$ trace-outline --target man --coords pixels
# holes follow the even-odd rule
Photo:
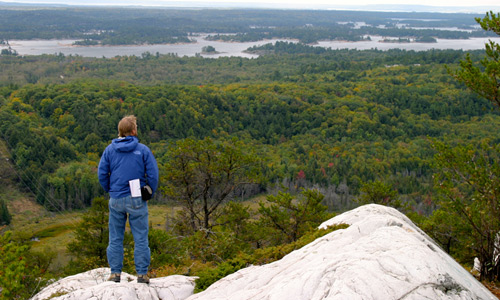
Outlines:
[[[156,190],[158,182],[158,168],[157,163],[150,149],[146,146],[140,143],[137,137],[137,128],[136,117],[132,115],[123,118],[118,125],[119,138],[113,140],[103,153],[98,168],[98,176],[100,184],[110,196],[109,205],[109,243],[107,249],[107,256],[111,271],[111,275],[108,280],[120,283],[120,277],[123,265],[123,259],[124,253],[123,244],[126,221],[128,217],[135,244],[134,255],[135,268],[138,275],[137,279],[138,283],[150,283],[147,274],[150,263],[150,249],[148,243],[148,208],[147,201],[144,201],[140,195],[140,188],[149,185],[153,194]]]

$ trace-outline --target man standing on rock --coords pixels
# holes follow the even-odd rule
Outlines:
[[[150,199],[146,194],[152,195],[156,190],[158,182],[158,168],[157,163],[150,149],[139,141],[137,137],[137,126],[136,117],[132,115],[123,118],[118,125],[119,138],[112,140],[103,153],[98,168],[98,176],[100,184],[110,196],[109,205],[109,243],[107,249],[107,256],[111,271],[110,281],[119,282],[123,265],[124,252],[123,244],[126,222],[128,217],[135,244],[134,255],[135,268],[138,275],[137,282],[142,283],[150,283],[147,274],[151,259],[148,238],[149,225],[148,220],[148,205],[146,199]]]

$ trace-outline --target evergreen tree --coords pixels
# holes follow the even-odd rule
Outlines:
[[[108,266],[106,250],[108,246],[109,233],[108,224],[109,217],[108,200],[103,197],[95,197],[90,208],[82,217],[82,220],[74,232],[75,239],[67,245],[67,251],[75,256],[75,260],[70,262],[68,266],[68,273],[77,273],[100,267]],[[125,232],[123,244],[125,251],[123,265],[125,273],[133,270],[133,240],[131,232]]]
[[[469,54],[464,61],[461,61],[460,70],[451,73],[455,78],[464,83],[471,89],[480,95],[489,100],[500,108],[500,45],[491,40],[485,46],[486,57],[480,62],[481,66],[475,66]],[[482,19],[477,17],[476,20],[485,31],[492,31],[498,35],[500,35],[500,13],[495,14],[491,11]]]
[[[267,196],[267,203],[259,202],[259,211],[262,215],[261,219],[264,226],[276,231],[277,235],[273,235],[273,242],[282,243],[288,243],[296,241],[306,233],[316,228],[322,222],[327,219],[327,215],[326,211],[327,207],[321,204],[324,197],[318,190],[312,189],[302,191],[301,196],[296,199],[289,193],[279,192],[276,196],[272,195]]]
[[[440,205],[443,210],[456,217],[445,220],[451,224],[447,227],[455,229],[455,235],[461,245],[463,253],[459,253],[461,258],[469,260],[477,256],[481,262],[480,279],[496,280],[500,279],[500,263],[497,258],[499,249],[498,240],[498,233],[500,229],[500,146],[484,143],[478,146],[470,145],[451,147],[440,142],[435,142],[435,146],[438,151],[435,158],[438,170],[434,177],[440,198]],[[461,220],[458,226],[456,220]]]
[[[82,220],[74,232],[75,238],[67,247],[68,252],[74,255],[77,259],[69,267],[74,268],[72,271],[76,272],[99,267],[107,266],[107,261],[106,250],[108,243],[109,232],[108,225],[109,216],[108,201],[103,197],[96,197],[93,201],[92,205],[88,212],[82,216]]]
[[[378,180],[374,180],[364,184],[360,189],[361,193],[359,197],[354,200],[360,204],[368,204],[372,203],[390,206],[399,209],[406,208],[399,198],[398,192],[390,185]]]
[[[1,199],[0,200],[0,225],[9,225],[11,221],[12,217],[9,212],[5,200]]]
[[[500,263],[497,258],[500,248],[498,242],[498,233],[500,229],[500,148],[498,144],[485,142],[477,146],[469,144],[452,147],[441,142],[435,141],[434,146],[438,152],[435,158],[438,172],[433,176],[439,193],[441,208],[462,220],[461,224],[452,224],[447,228],[454,228],[456,237],[461,245],[469,254],[467,258],[478,257],[481,263],[480,274],[481,279],[500,280]],[[490,40],[486,47],[486,56],[481,62],[481,67],[474,66],[469,55],[461,63],[461,69],[451,75],[465,83],[469,88],[490,101],[500,108],[500,45]],[[489,11],[483,19],[475,18],[484,30],[491,30],[500,36],[500,13],[496,15]]]

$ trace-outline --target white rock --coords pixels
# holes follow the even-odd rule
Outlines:
[[[289,254],[280,260],[264,266],[253,266],[243,269],[220,280],[203,292],[193,295],[195,277],[175,276],[151,279],[150,285],[138,284],[134,276],[123,273],[121,283],[106,282],[110,270],[106,268],[98,269],[62,279],[47,287],[34,297],[33,300],[52,299],[56,300],[113,299],[130,300],[135,299],[146,300],[261,300],[303,300],[330,299],[347,300],[368,299],[372,300],[469,299],[498,299],[479,282],[448,255],[430,238],[405,216],[394,209],[378,205],[366,205],[340,215],[322,224],[321,227],[343,223],[351,225],[346,229],[337,230],[316,240],[308,245]]]
[[[60,300],[82,300],[86,299],[97,300],[110,300],[114,299],[127,300],[183,300],[193,294],[195,277],[189,277],[177,275],[160,278],[154,278],[150,280],[150,284],[137,283],[135,276],[122,272],[120,283],[106,281],[110,274],[110,268],[99,268],[87,272],[64,278],[48,286],[31,299],[34,300],[43,300],[47,299]]]
[[[394,209],[378,205],[366,205],[340,215],[322,224],[321,227],[341,223],[350,224],[349,228],[335,231],[289,254],[282,259],[268,265],[245,268],[220,280],[201,293],[191,296],[187,300],[243,300],[247,299],[292,300],[337,299],[341,300],[370,299],[390,300],[395,299],[498,299],[447,254],[430,238],[405,216]]]

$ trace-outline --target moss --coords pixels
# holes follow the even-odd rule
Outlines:
[[[66,291],[58,291],[54,293],[49,296],[48,298],[44,299],[45,300],[53,299],[67,294],[69,293]]]

